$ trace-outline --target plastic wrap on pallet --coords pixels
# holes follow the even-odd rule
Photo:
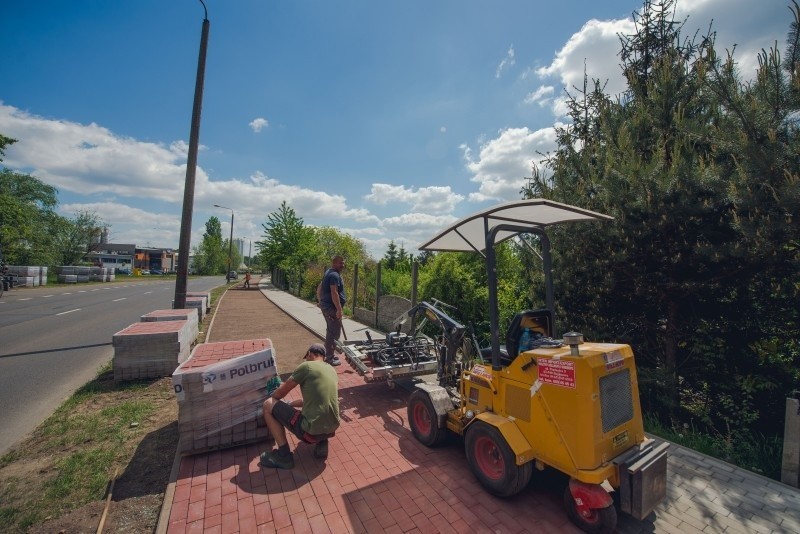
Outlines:
[[[186,295],[187,298],[192,297],[206,298],[206,311],[210,311],[212,304],[212,298],[210,292],[187,292]]]
[[[194,348],[189,359],[180,365],[171,376],[178,405],[179,447],[180,454],[190,454],[259,441],[268,437],[268,431],[260,414],[261,407],[267,396],[266,384],[277,376],[274,348],[269,338],[201,344]]]
[[[198,318],[201,323],[209,306],[206,297],[190,297],[187,295],[185,302],[185,308],[197,309]],[[175,306],[175,301],[172,301],[173,309]]]

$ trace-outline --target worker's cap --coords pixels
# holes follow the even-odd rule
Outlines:
[[[308,348],[308,352],[319,355],[324,356],[325,356],[326,352],[324,346],[320,344],[316,343],[314,344],[313,344]]]

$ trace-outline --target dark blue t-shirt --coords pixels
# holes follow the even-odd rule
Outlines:
[[[336,309],[331,298],[330,286],[334,284],[336,285],[341,305],[344,306],[346,299],[344,288],[343,281],[339,273],[333,269],[328,269],[323,278],[322,283],[321,295],[320,302],[322,307],[330,309]]]

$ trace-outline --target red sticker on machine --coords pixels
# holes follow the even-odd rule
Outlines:
[[[617,350],[615,350],[610,352],[602,355],[604,359],[606,366],[606,370],[611,370],[620,367],[624,366],[624,360],[622,354]]]
[[[576,387],[575,378],[575,366],[573,361],[546,359],[543,358],[538,360],[538,370],[540,382],[573,389]]]

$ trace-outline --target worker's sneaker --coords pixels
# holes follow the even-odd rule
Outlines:
[[[341,361],[338,357],[334,355],[332,358],[326,358],[325,361],[332,366],[336,367],[337,366],[341,365]]]
[[[325,439],[318,442],[315,447],[314,451],[314,455],[316,458],[323,459],[327,458],[328,454],[328,441],[329,440]]]
[[[295,466],[293,455],[291,452],[286,455],[281,455],[277,449],[271,450],[273,451],[260,453],[260,466],[266,468],[270,468],[291,469]]]

